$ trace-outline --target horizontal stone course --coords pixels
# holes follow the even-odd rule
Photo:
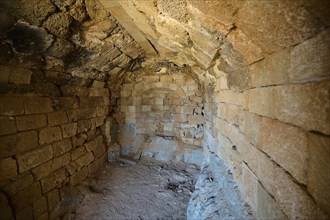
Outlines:
[[[27,131],[25,132],[20,132],[16,134],[12,135],[4,136],[0,137],[0,158],[3,158],[11,156],[28,151],[38,146],[38,140],[37,131]]]
[[[16,117],[16,121],[17,129],[20,131],[29,130],[33,129],[40,128],[47,126],[47,116],[44,114],[37,114],[35,115],[30,115],[20,116]]]

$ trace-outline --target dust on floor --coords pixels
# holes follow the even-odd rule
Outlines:
[[[108,164],[102,174],[95,178],[89,180],[89,192],[87,192],[82,203],[77,209],[73,219],[78,220],[83,220],[122,219],[186,219],[187,206],[199,173],[199,170],[193,165],[178,163],[169,164],[145,159],[134,165],[119,162]]]

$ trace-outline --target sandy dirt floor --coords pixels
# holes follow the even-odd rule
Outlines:
[[[89,180],[88,190],[82,203],[77,209],[73,219],[77,220],[128,219],[138,219],[142,220],[151,219],[186,219],[187,206],[199,173],[199,171],[195,166],[181,163],[169,164],[145,159],[134,165],[118,162],[108,164],[105,170],[97,177]]]

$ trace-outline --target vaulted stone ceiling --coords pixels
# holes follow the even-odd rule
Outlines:
[[[323,5],[329,5],[329,1],[289,1],[285,0],[277,1],[259,1],[177,0],[172,1],[162,0],[99,0],[51,0],[47,1],[35,0],[31,1],[17,0],[11,1],[1,0],[1,49],[7,53],[1,53],[1,63],[21,63],[33,67],[41,67],[45,69],[64,70],[78,76],[85,76],[95,78],[117,77],[124,70],[132,71],[136,70],[144,57],[165,61],[172,62],[180,66],[187,66],[201,79],[205,78],[205,70],[214,75],[224,72],[229,75],[228,82],[232,87],[241,90],[249,84],[250,70],[249,65],[266,58],[270,54],[298,44],[303,41],[316,35],[330,24],[329,16]],[[324,38],[326,46],[329,39],[328,30],[319,37]],[[320,78],[325,75],[325,71],[320,73]]]

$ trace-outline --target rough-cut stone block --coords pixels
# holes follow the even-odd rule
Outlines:
[[[261,125],[261,121],[262,117],[256,114],[248,112],[249,111],[244,111],[244,115],[243,118],[244,118],[242,126],[240,126],[242,131],[245,135],[248,141],[256,147],[259,140]]]
[[[72,149],[71,141],[68,137],[67,139],[62,140],[58,142],[53,143],[52,145],[54,149],[54,157],[61,155],[67,152]]]
[[[50,127],[40,130],[39,135],[39,144],[51,143],[55,141],[61,140],[62,138],[62,132],[60,128],[61,127]]]
[[[24,114],[24,109],[23,100],[25,100],[21,97],[0,97],[0,114],[3,115],[13,116],[20,115]]]
[[[61,169],[52,173],[48,176],[42,179],[41,182],[42,189],[43,193],[45,193],[57,187],[59,187],[64,184],[68,180],[67,177],[65,170],[66,169]]]
[[[17,193],[11,198],[11,203],[15,209],[16,210],[21,210],[28,206],[33,202],[38,200],[41,196],[41,190],[40,183],[38,182],[36,182],[34,183],[28,187]]]
[[[257,208],[257,197],[258,183],[258,179],[255,175],[245,163],[243,163],[242,166],[242,173],[241,180],[242,184],[239,185],[244,196],[244,198],[253,209],[256,210]]]
[[[20,176],[16,178],[9,184],[3,187],[4,192],[5,192],[11,197],[17,193],[18,192],[22,190],[31,185],[34,181],[34,179],[32,175],[31,174],[27,174],[27,175]]]
[[[278,205],[287,216],[291,219],[321,219],[325,217],[323,212],[319,209],[311,197],[306,193],[304,189],[294,182],[291,176],[286,173],[283,169],[269,159],[266,155],[261,154],[257,157],[258,163],[258,169],[256,170],[256,174],[263,185],[268,192],[273,195]]]
[[[69,123],[71,124],[66,124],[61,126],[63,137],[64,138],[71,137],[77,134],[77,123]]]
[[[77,136],[73,136],[72,139],[72,143],[73,147],[81,146],[87,139],[87,135],[83,133],[84,134],[78,134]]]
[[[307,177],[307,190],[311,193],[313,197],[322,209],[326,212],[329,217],[330,213],[330,171],[330,138],[309,133],[308,138],[309,145],[308,147],[309,159]]]
[[[8,179],[16,176],[17,174],[17,169],[16,160],[11,158],[8,158],[0,160],[0,181]]]
[[[89,96],[93,97],[97,96],[95,97],[99,96],[104,97],[109,97],[109,89],[105,88],[89,88]]]
[[[287,219],[287,218],[277,205],[276,202],[272,196],[268,194],[268,193],[258,182],[257,191],[257,208],[256,212],[258,220],[259,219]]]
[[[93,153],[91,152],[87,152],[89,153],[85,154],[74,161],[81,167],[86,166],[90,164],[94,159]]]
[[[0,158],[3,158],[25,152],[34,148],[39,145],[38,144],[38,139],[37,132],[35,131],[29,131],[25,132],[21,132],[13,135],[0,137]]]
[[[216,93],[215,94],[214,101],[217,102],[223,102],[236,105],[242,105],[243,101],[243,97],[242,93],[235,92],[231,90],[223,90]]]
[[[95,127],[99,127],[103,125],[105,121],[106,117],[107,116],[99,116],[101,117],[93,118],[91,119],[92,123]]]
[[[97,172],[100,168],[100,163],[99,159],[96,159],[95,161],[88,165],[89,176],[90,175],[92,175]]]
[[[23,172],[39,165],[46,161],[50,160],[53,156],[53,147],[51,146],[46,146],[27,153],[26,154],[22,154],[17,156],[17,160],[20,174],[21,173],[24,173]]]
[[[44,196],[37,200],[38,201],[33,202],[33,206],[34,218],[38,218],[40,216],[46,211],[47,211],[48,207],[47,200],[46,196]]]
[[[259,143],[257,143],[257,147],[267,154],[275,161],[286,170],[297,180],[302,184],[306,184],[306,177],[308,161],[308,146],[307,138],[305,132],[300,129],[296,127],[290,126],[284,123],[264,117],[263,117],[261,122],[260,135]]]
[[[36,115],[28,115],[16,117],[17,130],[21,131],[33,129],[44,127],[47,125],[47,119],[46,115],[42,114],[38,114]]]
[[[121,97],[125,98],[126,97],[130,97],[132,94],[132,92],[130,91],[121,91],[120,93]]]
[[[142,105],[142,112],[147,112],[151,111],[151,106],[149,105]]]
[[[122,90],[127,91],[132,91],[133,89],[133,84],[123,84],[123,86]]]
[[[78,99],[75,97],[57,97],[52,99],[54,104],[54,109],[59,110],[77,109],[78,107]]]
[[[38,97],[26,97],[25,96],[24,101],[25,114],[31,114],[44,113],[53,112],[52,101],[50,98]]]
[[[93,87],[99,88],[103,88],[105,85],[105,83],[101,81],[94,80],[92,86]]]
[[[94,151],[100,146],[103,144],[103,137],[104,136],[100,135],[98,136],[92,140],[86,143],[85,142],[85,146],[87,150],[87,151],[91,152],[89,151]]]
[[[97,106],[96,109],[96,116],[104,116],[109,114],[109,107],[107,106]]]
[[[47,192],[47,197],[48,205],[49,209],[51,209],[57,205],[60,201],[60,198],[59,193],[57,189],[55,189],[53,190],[48,193]]]
[[[15,120],[15,118],[13,117],[0,117],[0,135],[6,135],[16,133],[17,131]]]
[[[53,126],[66,123],[68,122],[68,118],[66,112],[64,111],[56,111],[58,112],[53,112],[48,114],[48,124],[49,126]]]
[[[32,170],[32,172],[36,179],[40,180],[42,178],[48,175],[58,169],[65,166],[65,165],[69,164],[70,160],[71,160],[70,153],[68,153],[58,157],[57,157],[44,163],[37,167]]]
[[[255,63],[251,65],[250,69],[251,71],[251,87],[258,87],[270,85],[284,84],[289,82],[288,71],[290,67],[290,49],[285,49],[267,56],[265,59]]]
[[[190,115],[188,118],[189,125],[190,124],[194,125],[197,124],[201,124],[205,123],[205,118],[203,116],[199,115]]]
[[[155,76],[149,75],[151,76],[144,76],[143,79],[146,83],[150,83],[159,82],[160,81],[160,77],[159,76]]]
[[[86,165],[85,167],[84,167],[78,172],[70,177],[70,184],[74,186],[80,183],[85,179],[88,177],[88,169]]]
[[[320,83],[312,83],[297,85],[287,85],[254,89],[247,91],[248,107],[249,111],[262,115],[278,119],[285,122],[300,126],[308,130],[312,130],[321,132],[325,134],[330,134],[330,124],[328,123],[330,119],[330,105],[329,82],[324,82]]]
[[[82,146],[80,147],[75,149],[71,151],[71,158],[73,161],[80,157],[86,153],[86,150],[84,146]]]
[[[330,62],[326,61],[330,59],[330,29],[325,29],[315,37],[308,40],[298,45],[292,49],[291,54],[291,63],[289,71],[289,77],[291,81],[302,81],[320,79],[327,77],[329,77]]]
[[[9,83],[20,84],[30,84],[32,73],[32,71],[31,70],[27,68],[17,67],[13,68],[12,66],[9,77]]]
[[[229,41],[233,46],[233,48],[241,54],[246,64],[250,64],[259,60],[263,59],[263,54],[261,49],[253,43],[253,41],[244,34],[241,30],[237,29],[235,29],[228,34],[227,38]]]
[[[269,1],[247,1],[237,14],[235,23],[248,37],[253,38],[253,42],[255,43],[266,52],[269,53],[279,50],[284,47],[288,47],[297,44],[306,39],[312,36],[321,29],[321,25],[311,13],[304,8],[299,7],[299,3],[296,1],[283,1],[279,2]],[[287,15],[289,16],[283,16],[283,14]]]
[[[75,86],[68,85],[64,85],[60,87],[60,89],[62,93],[63,96],[88,96],[88,88],[85,87]]]
[[[86,132],[91,129],[91,121],[89,120],[80,120],[82,121],[78,121],[77,132],[78,133]]]

